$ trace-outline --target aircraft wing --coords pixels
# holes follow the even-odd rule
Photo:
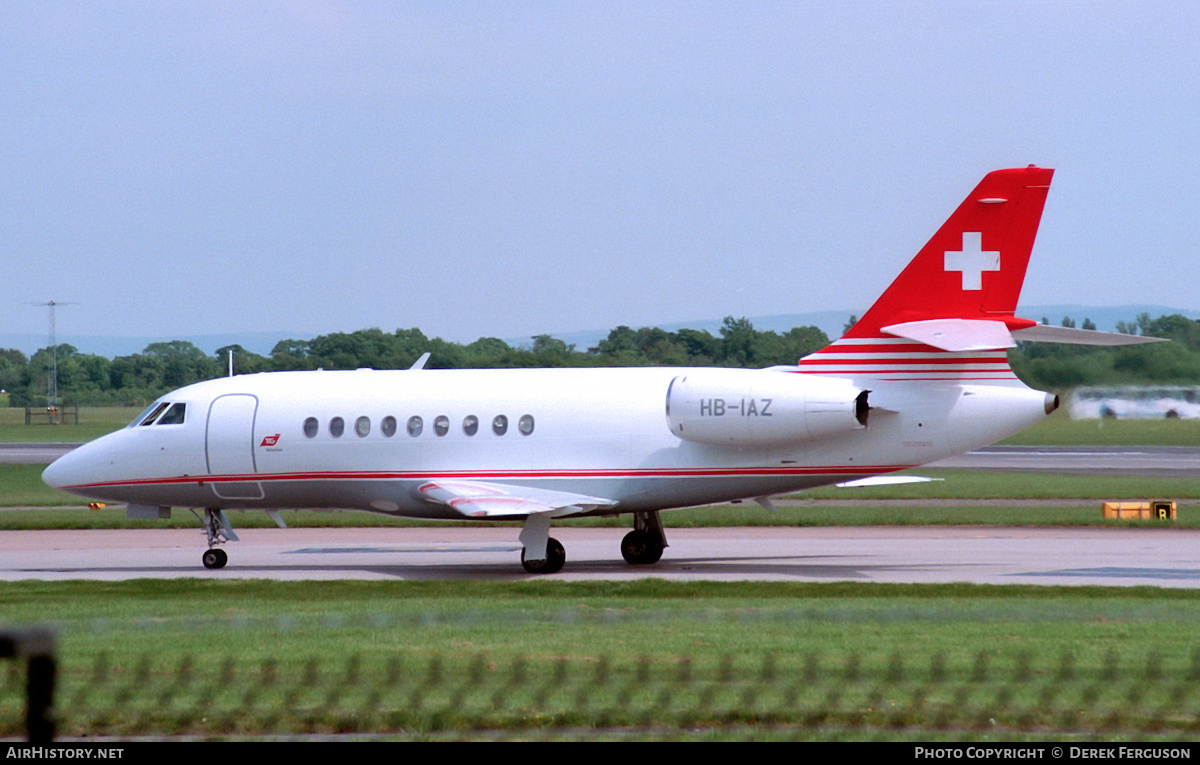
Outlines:
[[[615,505],[617,501],[579,494],[520,486],[474,481],[440,480],[427,482],[418,487],[418,493],[427,500],[445,505],[465,517],[474,519],[491,518],[522,517],[538,514],[554,517],[583,513],[597,508]]]

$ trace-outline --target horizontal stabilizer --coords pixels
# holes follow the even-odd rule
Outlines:
[[[1044,342],[1098,346],[1120,346],[1164,342],[1165,338],[1160,338],[1045,325],[1040,324],[1010,331],[1005,321],[946,318],[901,323],[882,327],[882,332],[951,352],[964,352],[1015,348],[1018,342]]]
[[[1120,333],[1112,333],[1067,327],[1038,325],[1015,331],[1011,334],[1015,339],[1023,342],[1027,341],[1102,346],[1119,346],[1165,342],[1165,338],[1150,337]]]
[[[418,488],[419,493],[426,499],[442,504],[469,518],[488,518],[521,517],[545,513],[555,517],[576,514],[616,504],[613,500],[565,492],[475,481],[449,481],[429,481]]]
[[[961,352],[999,349],[1016,347],[1016,342],[1003,321],[947,318],[902,323],[881,327],[883,332],[951,352]]]

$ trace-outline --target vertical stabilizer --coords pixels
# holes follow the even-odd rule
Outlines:
[[[908,380],[1016,380],[1007,362],[1005,348],[1015,345],[1010,333],[1035,324],[1014,315],[1053,171],[1032,167],[991,172],[975,188],[883,294],[844,336],[823,350],[799,360],[804,372]]]

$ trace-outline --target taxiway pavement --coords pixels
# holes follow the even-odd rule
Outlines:
[[[1023,528],[973,527],[780,527],[668,529],[670,546],[656,566],[629,566],[621,558],[618,545],[625,530],[616,528],[558,528],[553,534],[567,547],[567,566],[551,578],[564,581],[641,579],[742,581],[940,583],[1200,587],[1200,530],[1128,528]],[[493,528],[247,529],[238,532],[242,541],[226,546],[231,562],[222,570],[206,570],[199,563],[205,540],[201,530],[11,531],[0,534],[0,580],[120,580],[144,578],[256,578],[280,580],[532,579],[519,564],[518,526]]]

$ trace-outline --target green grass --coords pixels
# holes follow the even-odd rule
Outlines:
[[[1149,498],[1156,497],[1200,500],[1200,483],[1193,478],[1163,478],[1132,475],[1079,475],[1033,472],[1029,473],[979,470],[930,470],[917,468],[905,473],[940,479],[931,482],[848,489],[835,487],[816,489],[793,495],[797,498],[834,500],[865,499],[1016,499],[1022,500],[1071,498],[1097,500],[1120,498]]]
[[[80,443],[92,440],[127,425],[142,409],[138,407],[79,407],[79,425],[74,424],[73,413],[68,422],[57,425],[46,424],[45,418],[37,419],[30,425],[24,425],[24,407],[0,407],[0,442],[10,443],[31,442],[44,443],[53,442]]]
[[[301,662],[315,649],[343,656],[351,649],[385,653],[398,649],[431,653],[457,648],[501,657],[582,658],[603,654],[641,653],[716,661],[732,651],[788,654],[824,651],[835,644],[841,651],[874,652],[881,634],[888,634],[887,646],[923,651],[978,652],[999,623],[1016,632],[1034,650],[1042,638],[1087,656],[1103,645],[1105,636],[1137,639],[1158,649],[1163,658],[1191,660],[1196,626],[1200,624],[1200,593],[1189,590],[948,585],[918,585],[673,583],[647,580],[631,582],[271,582],[190,579],[122,582],[13,582],[0,584],[0,608],[9,622],[51,623],[61,631],[63,655],[68,661],[103,651],[116,659],[160,651],[182,655],[206,652],[217,634],[224,653],[245,657],[290,656]],[[739,616],[754,621],[803,622],[806,629],[748,630],[738,624]],[[393,624],[368,637],[369,620],[377,617]],[[696,614],[710,611],[716,616],[711,627],[695,623]],[[220,603],[219,609],[197,614],[196,603]],[[311,629],[327,634],[319,647],[311,644]],[[519,623],[550,625],[547,629],[513,629]],[[594,635],[596,623],[612,622],[614,628]],[[269,644],[262,640],[264,626],[273,634]]]
[[[59,631],[61,732],[66,735],[197,734],[213,736],[338,732],[381,733],[400,738],[652,738],[729,739],[800,738],[1144,740],[1192,735],[1200,724],[1195,708],[1200,662],[1193,637],[1200,624],[1200,595],[1193,591],[1151,589],[815,584],[480,582],[283,582],[172,580],[111,583],[16,582],[0,585],[0,609],[10,621],[50,623]],[[0,736],[17,734],[20,683],[11,675],[0,691]]]
[[[41,480],[41,474],[46,465],[0,464],[0,485],[3,489],[0,493],[0,507],[12,507],[31,506],[38,507],[61,506],[79,506],[87,503],[83,498],[50,487]]]
[[[1061,409],[1037,424],[1001,442],[1005,445],[1080,446],[1084,445],[1105,446],[1138,445],[1143,446],[1200,446],[1200,419],[1101,419],[1073,420]]]

